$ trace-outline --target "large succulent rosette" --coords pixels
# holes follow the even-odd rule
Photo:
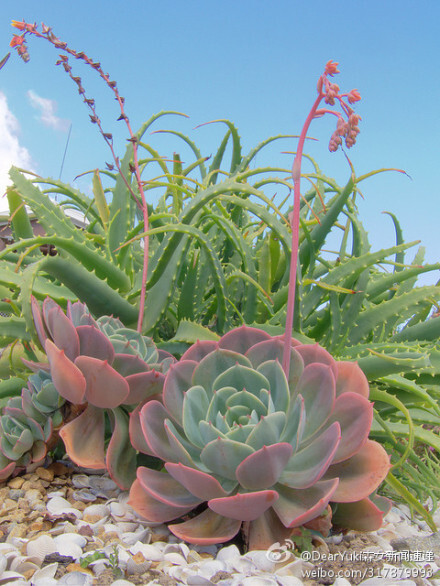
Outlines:
[[[371,529],[380,526],[383,513],[370,497],[385,477],[390,467],[388,455],[379,444],[368,439],[374,410],[368,399],[369,389],[366,378],[356,363],[335,361],[320,345],[304,345],[292,340],[290,373],[287,379],[281,366],[283,343],[281,337],[272,337],[261,330],[244,326],[228,333],[217,342],[196,342],[170,369],[164,382],[163,401],[153,400],[145,404],[139,414],[140,425],[132,426],[132,440],[139,446],[138,438],[133,437],[142,429],[144,450],[164,461],[164,471],[140,467],[130,492],[130,504],[145,518],[153,522],[174,522],[168,527],[176,536],[190,543],[203,544],[221,543],[230,540],[242,529],[250,549],[264,548],[289,536],[294,528],[315,519],[326,511],[331,501],[343,509],[347,505],[357,528]]]
[[[56,390],[70,405],[69,421],[59,430],[68,455],[77,464],[85,468],[106,469],[121,488],[128,489],[135,477],[136,465],[136,452],[130,443],[129,432],[129,412],[162,392],[165,373],[174,359],[170,354],[157,349],[151,339],[123,326],[119,320],[112,317],[104,316],[96,320],[90,314],[85,305],[79,302],[68,304],[67,315],[51,298],[46,298],[41,307],[33,297],[32,302],[33,318],[40,342],[47,355],[50,374]],[[109,427],[111,437],[107,444],[107,439]],[[45,367],[38,363],[37,368]]]

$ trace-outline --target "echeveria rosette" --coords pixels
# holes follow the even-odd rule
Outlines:
[[[152,400],[144,405],[139,416],[146,451],[164,461],[165,472],[140,467],[130,492],[130,503],[138,513],[150,521],[167,523],[181,518],[200,506],[202,512],[188,520],[169,525],[170,531],[185,541],[198,544],[222,543],[231,539],[242,529],[250,549],[264,548],[289,536],[293,528],[315,519],[325,511],[329,503],[350,503],[352,514],[368,511],[370,527],[379,527],[382,521],[382,512],[369,498],[385,477],[390,467],[388,455],[379,444],[368,439],[374,410],[368,399],[369,388],[366,378],[356,363],[337,362],[319,345],[304,345],[292,340],[290,373],[287,381],[281,366],[283,340],[258,329],[243,326],[226,334],[217,342],[198,342],[187,350],[179,362],[170,368],[164,383],[163,402]]]
[[[136,465],[136,452],[129,440],[129,412],[135,407],[161,393],[164,379],[164,374],[174,360],[170,354],[158,350],[151,339],[124,327],[118,319],[105,316],[95,320],[89,313],[85,305],[79,302],[68,304],[66,315],[59,305],[47,297],[41,307],[33,297],[32,302],[33,317],[38,336],[48,358],[48,366],[54,386],[62,397],[76,408],[71,410],[75,417],[63,426],[60,433],[69,456],[79,466],[94,469],[106,469],[121,488],[126,489],[130,487],[135,475]],[[109,419],[112,431],[110,441],[106,443],[106,415]]]
[[[25,414],[21,407],[21,397],[12,397],[4,408],[0,421],[0,481],[5,480],[13,474],[25,469],[33,463],[39,463],[43,461],[47,452],[46,444],[52,433],[52,426],[50,418],[44,427],[36,421]]]
[[[61,409],[65,401],[56,390],[48,373],[40,370],[37,373],[29,376],[27,386],[22,389],[21,397],[13,397],[9,399],[3,411],[3,415],[0,420],[0,481],[6,480],[10,476],[30,467],[33,464],[38,464],[42,462],[53,441],[57,442],[57,436],[55,432],[63,420]]]

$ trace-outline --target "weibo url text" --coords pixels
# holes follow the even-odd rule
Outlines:
[[[302,578],[315,579],[323,578],[328,579],[344,578],[358,581],[362,581],[369,578],[379,577],[387,579],[393,579],[426,578],[431,578],[433,575],[433,570],[430,566],[422,567],[402,567],[386,566],[382,568],[374,568],[372,567],[359,569],[351,568],[337,570],[322,568],[316,568],[308,570],[302,570]]]

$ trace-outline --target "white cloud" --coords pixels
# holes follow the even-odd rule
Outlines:
[[[7,208],[7,203],[6,199],[1,199],[6,187],[10,182],[8,173],[11,166],[14,165],[31,171],[34,167],[30,153],[26,148],[20,145],[19,138],[19,125],[17,120],[9,109],[6,97],[4,93],[0,92],[0,209]]]
[[[66,119],[62,119],[56,116],[57,106],[56,101],[42,97],[32,90],[29,90],[27,93],[31,106],[40,112],[40,116],[39,118],[43,124],[56,130],[66,132],[70,125],[70,121]]]

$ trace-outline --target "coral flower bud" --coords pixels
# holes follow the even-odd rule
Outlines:
[[[357,89],[353,89],[348,93],[347,98],[349,102],[351,104],[361,100],[361,97]]]
[[[22,36],[14,35],[10,43],[10,47],[15,47],[23,44],[24,42],[24,37]]]
[[[338,68],[337,70],[338,62],[334,62],[331,60],[329,61],[328,61],[325,67],[325,74],[332,76],[338,73],[340,73],[339,72]]]
[[[25,30],[26,28],[26,23],[23,21],[18,21],[12,20],[12,26],[20,30]]]

